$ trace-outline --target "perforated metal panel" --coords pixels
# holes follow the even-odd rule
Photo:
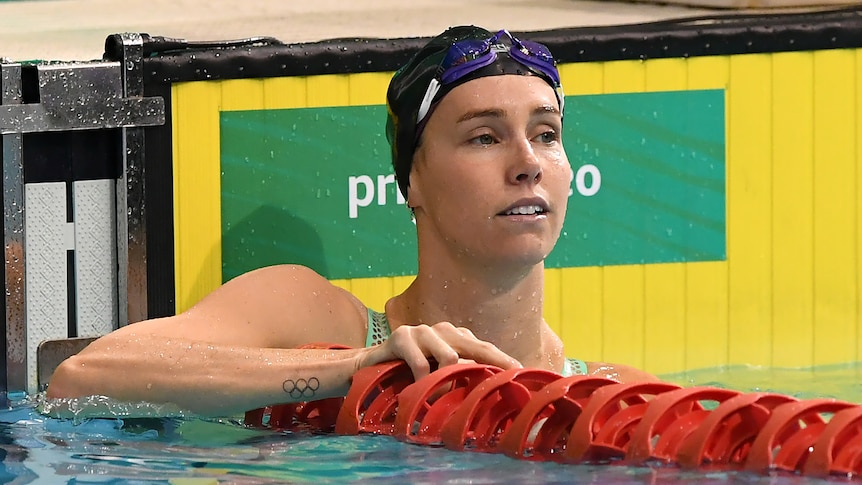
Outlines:
[[[26,295],[27,323],[26,353],[27,357],[27,389],[36,389],[36,362],[34,357],[39,343],[45,340],[68,337],[68,260],[67,251],[74,248],[73,224],[67,221],[66,182],[26,184],[24,192],[25,210],[24,224],[27,237],[25,242],[27,290]]]
[[[103,335],[116,328],[118,319],[117,308],[117,264],[115,191],[116,187],[116,180],[92,180],[73,182],[73,213],[75,228],[74,248],[77,328],[77,337],[91,337]]]

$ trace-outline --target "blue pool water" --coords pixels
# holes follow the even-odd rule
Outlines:
[[[55,418],[38,412],[47,409],[37,398],[17,400],[0,413],[0,483],[147,484],[199,485],[214,483],[258,484],[279,483],[338,483],[373,480],[374,484],[521,483],[717,484],[721,483],[774,484],[834,483],[840,479],[828,481],[784,474],[761,475],[739,472],[716,472],[684,471],[671,467],[627,467],[615,465],[566,465],[515,460],[501,455],[450,451],[444,449],[403,444],[390,437],[375,436],[350,437],[250,430],[231,420],[207,420],[193,417],[149,418]],[[665,380],[687,385],[712,385],[743,390],[771,390],[804,398],[828,396],[862,403],[862,364],[801,370],[787,370],[741,367],[663,376]],[[109,412],[127,413],[129,408],[109,408]]]

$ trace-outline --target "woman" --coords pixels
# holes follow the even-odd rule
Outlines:
[[[180,315],[133,324],[103,337],[56,369],[47,397],[72,397],[99,394],[130,401],[171,402],[202,415],[229,415],[271,404],[344,395],[356,370],[392,359],[404,359],[418,379],[429,372],[428,357],[445,366],[466,359],[507,368],[527,366],[567,373],[594,373],[626,380],[651,378],[632,368],[565,359],[562,343],[542,317],[544,261],[558,239],[565,216],[572,171],[561,142],[563,98],[555,62],[543,45],[518,40],[502,30],[496,34],[474,27],[456,27],[434,38],[392,78],[388,93],[389,118],[387,127],[397,179],[415,217],[418,235],[419,274],[407,290],[387,301],[383,314],[372,312],[353,296],[307,268],[288,265],[263,268],[235,278]],[[353,350],[294,350],[312,341],[349,345]]]

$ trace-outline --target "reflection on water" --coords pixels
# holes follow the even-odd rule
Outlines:
[[[680,483],[689,484],[738,482],[760,484],[835,483],[788,475],[756,475],[734,472],[682,471],[672,467],[644,467],[569,465],[521,461],[494,454],[460,452],[403,444],[387,436],[350,437],[252,430],[242,427],[237,419],[196,419],[173,406],[118,402],[102,398],[47,401],[37,396],[15,402],[11,408],[0,412],[0,483],[152,483],[185,484],[224,483],[251,484],[276,483],[342,483],[349,480],[373,479],[375,483],[616,483],[625,484]],[[801,370],[736,367],[662,376],[667,380],[687,385],[711,385],[748,391],[769,390],[804,398],[828,396],[861,403],[860,364]]]
[[[801,399],[820,397],[829,397],[862,404],[862,362],[803,369],[790,369],[747,366],[735,366],[720,368],[699,370],[661,376],[663,379],[686,386],[698,385],[723,387],[743,391],[755,391],[774,392],[791,395]]]
[[[120,401],[104,396],[91,396],[83,398],[76,398],[46,399],[43,392],[33,397],[32,403],[40,413],[53,418],[64,419],[70,419],[74,422],[94,417],[135,418],[178,417],[195,417],[194,414],[185,411],[171,403],[160,404],[145,402],[132,402]]]

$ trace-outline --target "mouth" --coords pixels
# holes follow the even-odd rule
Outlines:
[[[500,214],[505,215],[539,215],[544,214],[548,211],[545,208],[539,205],[522,205],[513,207]]]

